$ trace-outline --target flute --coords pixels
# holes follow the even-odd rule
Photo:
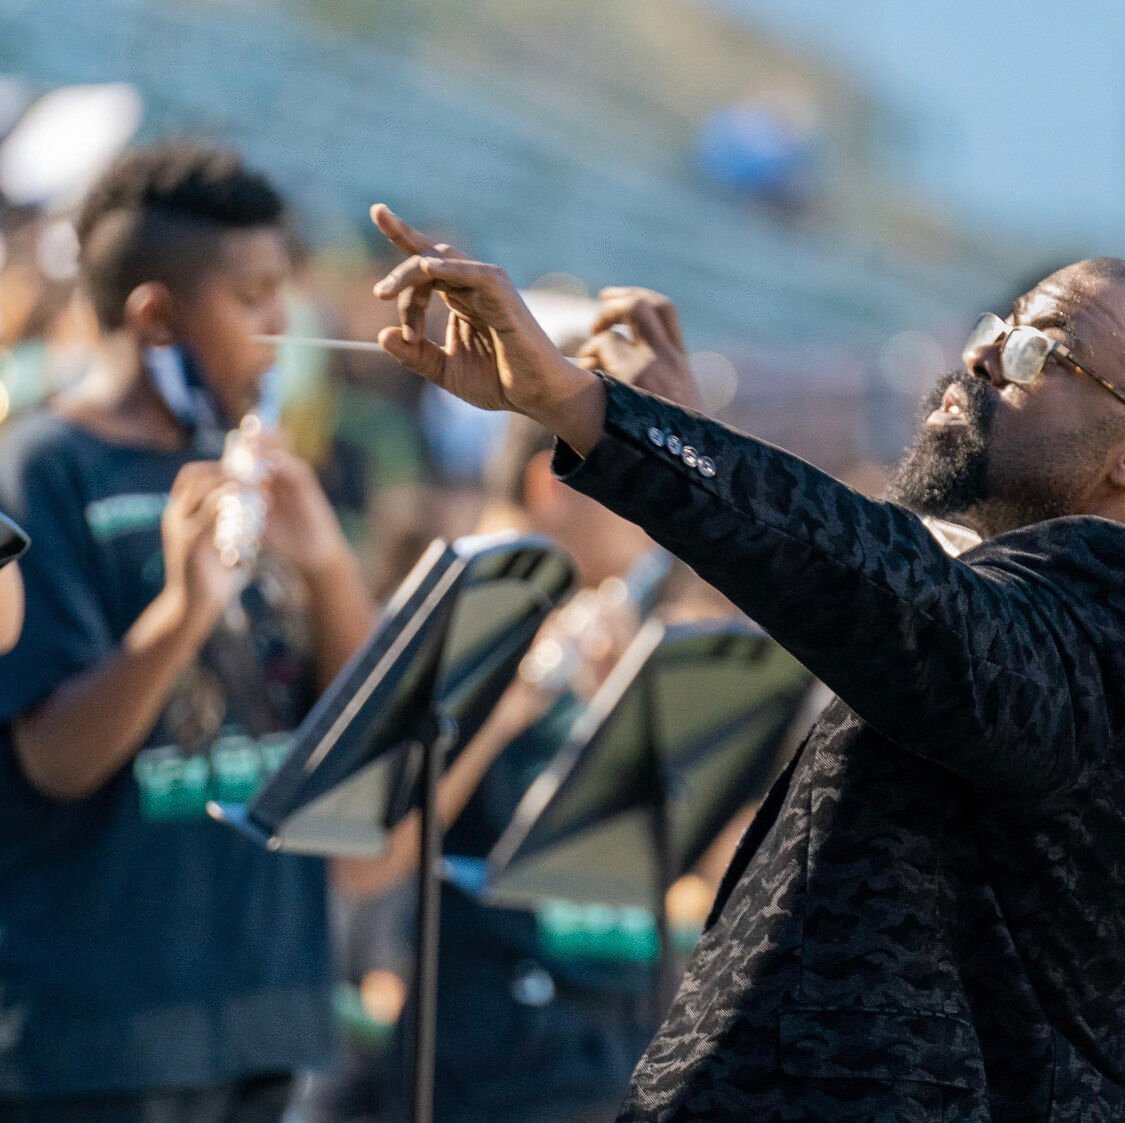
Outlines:
[[[260,487],[266,476],[266,466],[258,454],[258,440],[263,430],[263,421],[257,413],[251,412],[244,416],[239,426],[228,433],[221,461],[223,467],[236,486],[220,498],[215,523],[215,545],[223,565],[242,570],[248,575],[257,561],[266,520],[266,503]]]
[[[551,694],[557,694],[570,687],[578,693],[591,693],[576,688],[589,663],[605,659],[613,651],[616,632],[633,634],[639,629],[655,605],[672,569],[672,556],[659,547],[654,547],[640,557],[626,575],[605,578],[596,589],[583,589],[559,611],[555,627],[545,636],[538,637],[521,662],[518,674],[524,681]]]

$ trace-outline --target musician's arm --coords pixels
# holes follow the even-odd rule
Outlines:
[[[180,672],[192,661],[206,639],[211,625],[201,628],[192,614],[171,596],[158,595],[129,630],[120,645],[92,665],[66,678],[43,702],[12,720],[13,744],[25,777],[41,794],[66,802],[91,795],[132,758],[155,724]]]
[[[351,657],[369,637],[375,624],[375,612],[371,596],[363,579],[356,559],[345,542],[342,548],[322,565],[305,576],[309,599],[309,615],[314,645],[318,681],[322,689],[328,686]]]
[[[0,720],[10,722],[14,751],[26,779],[44,795],[59,800],[75,800],[92,794],[132,758],[154,726],[180,671],[195,657],[236,587],[236,575],[221,564],[213,544],[214,509],[225,482],[212,462],[185,465],[175,482],[161,523],[166,584],[119,640],[114,637],[97,577],[97,565],[88,527],[64,458],[52,449],[24,466],[18,486],[3,498],[37,543],[22,562],[28,603],[26,627],[14,650],[0,661]]]

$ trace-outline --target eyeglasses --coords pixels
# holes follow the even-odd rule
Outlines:
[[[962,354],[966,367],[972,369],[977,352],[999,344],[1001,370],[1006,381],[1024,385],[1031,384],[1039,378],[1048,360],[1053,356],[1075,371],[1091,378],[1121,402],[1125,403],[1125,391],[1078,362],[1069,348],[1053,339],[1037,328],[1026,326],[1012,326],[993,313],[985,313],[978,320],[965,345]]]

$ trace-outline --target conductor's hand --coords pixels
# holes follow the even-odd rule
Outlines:
[[[610,287],[600,292],[601,306],[590,337],[578,352],[577,361],[587,369],[600,368],[619,380],[653,392],[677,404],[699,411],[705,407],[688,359],[675,306],[668,297],[649,289],[638,287]],[[615,326],[625,327],[626,334],[613,330]]]
[[[598,379],[568,361],[553,344],[531,314],[508,275],[498,266],[470,260],[448,245],[438,244],[402,221],[382,203],[371,208],[372,219],[386,238],[409,257],[374,287],[377,298],[397,301],[400,323],[379,333],[379,344],[399,362],[471,404],[489,410],[505,409],[528,415],[548,427],[584,456],[597,441],[604,421],[604,391]],[[425,311],[434,292],[440,293],[449,310],[443,347],[426,338],[423,329]]]

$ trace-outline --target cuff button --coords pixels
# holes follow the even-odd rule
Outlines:
[[[681,456],[685,465],[690,468],[696,468],[700,459],[697,450],[690,446],[685,446],[682,451]]]
[[[666,439],[666,447],[668,451],[674,455],[680,455],[683,448],[683,443],[681,438],[674,434],[669,434]]]
[[[660,429],[656,427],[650,427],[647,432],[648,437],[652,444],[658,447],[663,447],[665,443],[665,433]]]
[[[698,470],[701,475],[707,478],[713,478],[716,474],[716,466],[714,462],[711,458],[705,456],[698,459]]]

